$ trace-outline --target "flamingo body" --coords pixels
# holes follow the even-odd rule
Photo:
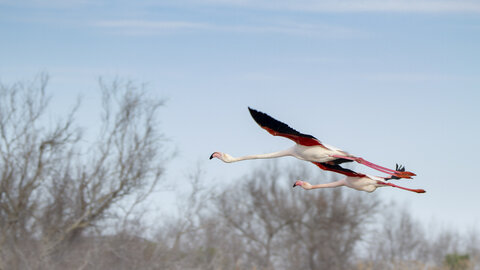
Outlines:
[[[322,163],[332,161],[338,159],[332,156],[334,155],[342,155],[351,156],[344,151],[338,149],[326,147],[325,145],[321,146],[317,145],[313,146],[308,146],[297,144],[290,149],[293,153],[293,156],[301,160],[309,161],[314,162],[318,162]]]
[[[413,189],[402,187],[388,182],[386,181],[392,178],[385,178],[369,175],[365,175],[361,176],[348,176],[345,178],[338,181],[333,182],[324,184],[312,185],[308,182],[299,180],[294,183],[293,187],[300,186],[304,189],[307,190],[322,188],[332,188],[336,187],[345,186],[356,190],[363,191],[370,193],[374,191],[380,187],[390,186],[417,193],[425,193],[426,191],[422,189]]]
[[[376,190],[376,188],[381,186],[383,186],[377,182],[380,180],[373,180],[371,176],[366,175],[365,177],[348,177],[344,178],[345,186],[361,191],[372,192]]]

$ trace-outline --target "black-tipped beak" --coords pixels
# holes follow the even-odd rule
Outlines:
[[[296,187],[296,183],[294,183],[293,186],[293,188]]]
[[[212,153],[209,159],[211,160],[213,157],[213,153]]]

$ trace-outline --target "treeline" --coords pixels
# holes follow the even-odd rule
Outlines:
[[[95,141],[88,145],[75,121],[77,106],[73,106],[71,113],[51,125],[45,125],[46,111],[51,105],[46,89],[48,77],[41,76],[32,82],[0,86],[0,269],[480,269],[480,243],[478,231],[462,234],[447,230],[433,230],[415,220],[404,207],[380,200],[376,195],[339,188],[335,189],[307,191],[291,187],[295,179],[324,179],[328,174],[305,167],[278,167],[276,162],[258,162],[259,166],[249,174],[228,181],[212,184],[199,169],[188,178],[180,180],[187,189],[180,191],[176,214],[170,216],[146,212],[140,207],[164,179],[165,161],[170,155],[166,149],[168,142],[162,134],[157,121],[162,102],[153,100],[143,90],[128,82],[101,83],[102,110],[100,119],[101,127]],[[143,215],[160,215],[161,221],[148,227],[139,217]]]
[[[231,184],[222,186],[216,192],[209,188],[199,188],[204,181],[192,180],[193,190],[182,209],[182,215],[160,230],[155,242],[167,255],[158,267],[165,269],[380,269],[478,269],[480,265],[480,244],[477,230],[463,235],[456,232],[439,228],[429,228],[414,219],[405,207],[382,201],[376,195],[341,188],[309,191],[290,187],[295,179],[326,179],[325,173],[303,167],[278,168],[275,162],[270,162],[267,167],[259,167],[250,174],[239,178]]]

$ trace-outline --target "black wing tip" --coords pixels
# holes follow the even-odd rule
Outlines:
[[[306,134],[301,133],[292,128],[286,124],[282,122],[277,120],[269,115],[263,112],[255,110],[250,107],[248,107],[249,110],[251,115],[255,122],[263,128],[268,128],[275,131],[276,132],[284,134],[287,134],[295,136],[299,136],[308,138],[312,139],[316,139],[314,136]]]
[[[255,116],[260,114],[260,113],[259,111],[254,109],[250,107],[248,107],[248,109],[252,117],[255,119]]]
[[[405,172],[405,166],[404,166],[400,164],[396,164],[396,168],[395,170],[399,172]],[[393,180],[391,179],[396,180],[400,179],[402,178],[392,175],[391,177],[387,178],[384,179],[387,180]]]
[[[267,119],[271,118],[271,117],[264,113],[254,109],[250,107],[248,107],[250,113],[255,122],[261,126],[266,126],[269,120]]]
[[[399,171],[404,172],[405,170],[405,166],[404,166],[400,164],[396,164],[396,171]]]

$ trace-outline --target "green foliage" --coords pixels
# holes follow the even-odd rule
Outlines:
[[[461,270],[468,269],[469,265],[470,259],[468,254],[462,255],[455,253],[451,254],[446,254],[444,261],[444,265],[449,268],[447,269],[454,270]]]

